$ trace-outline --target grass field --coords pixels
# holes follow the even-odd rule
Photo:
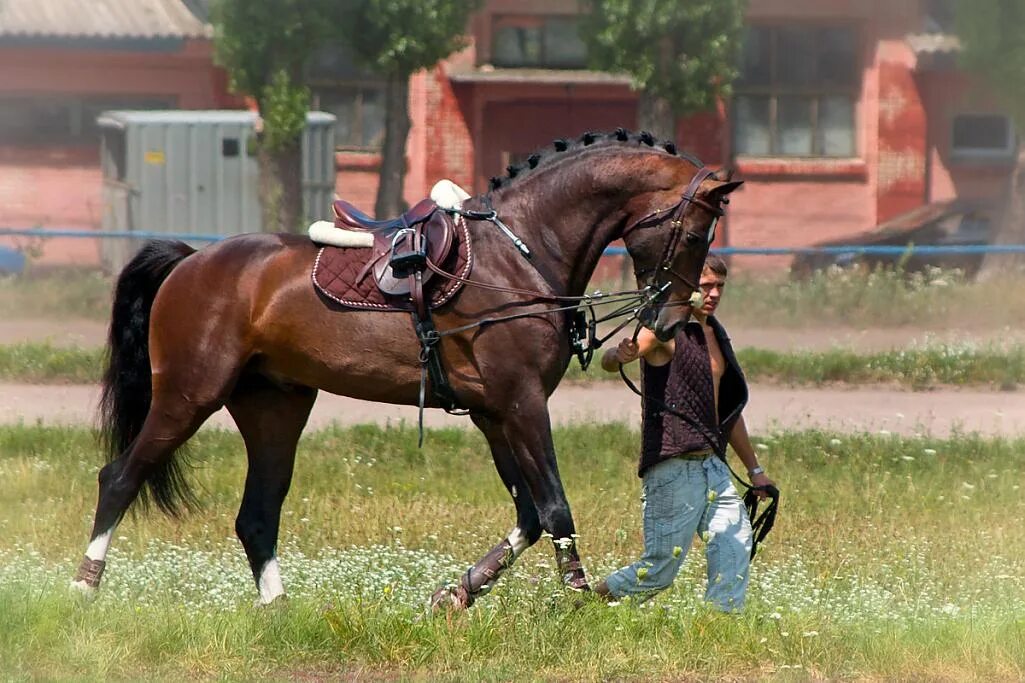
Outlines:
[[[754,565],[748,605],[742,615],[716,615],[702,606],[703,546],[698,541],[675,587],[647,604],[609,607],[565,593],[555,580],[550,541],[529,550],[495,590],[466,614],[422,618],[424,600],[505,534],[513,521],[513,509],[477,433],[459,430],[431,431],[421,452],[411,427],[327,429],[305,436],[283,520],[281,559],[290,601],[270,608],[252,608],[256,593],[232,528],[244,474],[244,453],[238,435],[210,429],[195,438],[193,477],[206,507],[178,522],[151,514],[130,516],[119,529],[100,596],[90,605],[68,596],[65,587],[85,546],[95,495],[99,454],[89,430],[24,426],[0,428],[0,667],[6,679],[340,679],[508,680],[709,679],[1021,680],[1025,675],[1025,503],[1021,493],[1025,440],[986,440],[968,434],[944,441],[814,432],[757,435],[762,461],[784,492],[780,521]],[[638,434],[622,425],[563,428],[555,432],[561,467],[588,569],[600,576],[640,551],[639,482],[634,473]]]
[[[830,383],[865,384],[894,384],[913,389],[924,389],[940,385],[974,386],[1005,390],[1015,389],[1025,381],[1025,347],[1017,345],[1000,348],[967,344],[939,344],[878,353],[859,353],[847,350],[784,352],[754,348],[738,349],[739,360],[749,380],[795,385],[818,385]],[[0,380],[34,383],[91,383],[99,381],[104,367],[103,349],[85,349],[36,343],[0,345]],[[588,372],[583,372],[576,361],[571,362],[565,379],[575,382],[619,381],[619,375],[601,371],[597,358]],[[636,365],[628,369],[635,378],[638,373]]]
[[[730,277],[724,304],[731,325],[741,327],[795,327],[804,328],[841,326],[885,328],[912,326],[926,330],[1020,328],[1025,322],[1025,275],[1011,275],[986,282],[969,282],[957,271],[933,269],[926,272],[909,274],[891,270],[868,272],[839,270],[823,271],[806,280],[791,280],[783,273],[735,272]],[[71,271],[14,277],[0,277],[0,318],[61,318],[69,316],[99,321],[108,320],[113,279],[94,272]],[[607,291],[634,287],[633,283],[595,282],[589,291],[598,288]]]

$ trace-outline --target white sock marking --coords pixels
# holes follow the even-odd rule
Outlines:
[[[91,541],[87,548],[85,555],[95,561],[104,561],[109,548],[115,528],[113,527],[101,534]]]
[[[528,540],[519,527],[514,527],[510,532],[507,538],[508,541],[512,547],[514,559],[518,557],[529,545]]]
[[[285,593],[280,574],[280,568],[278,563],[276,557],[272,557],[261,569],[258,585],[260,594],[260,603],[265,605],[270,603],[276,598]]]

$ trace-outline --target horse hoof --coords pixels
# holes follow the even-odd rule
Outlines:
[[[254,607],[259,608],[279,609],[287,606],[289,602],[287,594],[280,593],[265,601],[262,596],[254,601]]]
[[[69,592],[72,596],[84,599],[89,602],[95,600],[98,592],[97,588],[82,580],[76,579],[69,582]]]
[[[452,587],[447,586],[438,589],[431,597],[430,602],[430,609],[432,613],[436,613],[440,611],[463,611],[469,608],[472,603],[469,595],[465,589],[460,586]]]

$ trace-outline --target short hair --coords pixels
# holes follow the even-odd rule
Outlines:
[[[725,260],[717,254],[713,253],[709,253],[707,256],[703,267],[710,270],[714,273],[723,278],[727,278],[728,269]]]

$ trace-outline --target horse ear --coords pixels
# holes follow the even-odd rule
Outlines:
[[[741,186],[745,182],[742,180],[724,182],[713,187],[709,192],[709,197],[720,198],[725,197]]]

